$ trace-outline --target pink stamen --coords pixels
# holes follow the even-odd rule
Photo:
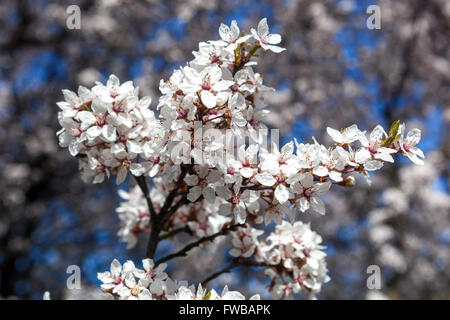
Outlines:
[[[403,143],[403,147],[406,152],[410,152],[410,150],[411,146],[409,144],[405,143]]]
[[[370,145],[368,149],[369,152],[373,154],[375,154],[379,151],[376,150],[378,150],[378,146],[374,145]]]
[[[306,188],[305,190],[304,188],[303,195],[304,197],[308,199],[311,198],[311,197],[313,193],[312,188]]]

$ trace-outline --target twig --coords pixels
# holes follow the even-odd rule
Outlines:
[[[171,237],[179,233],[186,232],[190,232],[190,229],[186,226],[184,227],[182,227],[175,229],[172,230],[163,235],[158,238],[158,242],[162,241],[163,240]]]
[[[149,209],[151,217],[151,219],[153,222],[156,216],[156,212],[154,208],[153,204],[151,200],[148,187],[144,176],[134,176],[137,183],[143,193],[147,203],[147,205]]]
[[[226,267],[212,274],[206,278],[201,282],[202,286],[206,285],[208,282],[212,280],[225,273],[227,273],[229,272],[236,267],[240,265],[239,264],[236,260],[238,259],[233,259],[233,262]]]
[[[257,191],[266,190],[270,190],[274,188],[270,186],[255,185],[251,185],[253,186],[243,186],[242,185],[241,190],[252,190]]]
[[[234,258],[232,263],[230,264],[226,267],[212,274],[203,280],[201,283],[203,285],[207,284],[207,283],[221,275],[229,272],[233,269],[240,266],[253,267],[272,267],[276,268],[280,265],[273,265],[262,262],[259,262],[247,259],[238,258]]]
[[[211,241],[215,239],[217,237],[222,235],[226,235],[228,232],[233,231],[238,228],[247,225],[244,223],[240,223],[242,224],[237,224],[226,227],[222,229],[222,230],[207,237],[203,237],[198,240],[194,242],[189,244],[177,252],[172,254],[167,255],[167,256],[162,258],[155,262],[155,267],[164,262],[172,259],[178,257],[186,256],[189,251],[194,248],[205,242]]]

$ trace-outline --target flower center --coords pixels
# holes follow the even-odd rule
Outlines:
[[[186,119],[188,114],[188,111],[184,109],[181,109],[179,112],[179,118],[182,119]]]
[[[220,60],[220,57],[214,54],[211,56],[211,64],[216,63]]]
[[[368,149],[369,152],[373,154],[375,154],[379,151],[376,150],[378,150],[378,146],[376,145],[370,145]]]
[[[259,121],[255,120],[256,119],[252,119],[249,121],[248,122],[251,126],[255,128],[259,126]]]
[[[312,196],[313,192],[311,187],[304,189],[303,193],[304,197],[308,199]]]
[[[411,145],[407,143],[403,143],[403,147],[406,152],[410,152],[411,146]]]

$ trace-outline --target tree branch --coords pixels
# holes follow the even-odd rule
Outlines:
[[[233,269],[240,266],[253,267],[278,267],[278,265],[272,265],[261,262],[254,261],[247,259],[243,259],[238,257],[233,259],[233,262],[226,267],[212,274],[206,278],[201,282],[202,286],[206,285],[207,283],[225,273],[229,272]]]
[[[198,240],[194,242],[189,244],[182,249],[175,253],[167,255],[167,256],[162,258],[155,262],[155,267],[164,262],[173,259],[173,258],[186,256],[189,251],[194,248],[205,242],[212,241],[217,237],[222,235],[226,235],[228,232],[233,231],[238,228],[247,225],[244,223],[240,223],[242,224],[237,224],[226,227],[222,229],[222,230],[207,237],[203,237]]]
[[[203,286],[207,284],[210,281],[216,278],[225,273],[231,272],[231,270],[240,265],[239,264],[236,260],[237,259],[233,259],[233,262],[226,267],[212,274],[206,278],[202,281],[201,280],[201,285]]]
[[[158,242],[162,241],[163,240],[171,237],[179,233],[185,232],[189,233],[190,231],[190,229],[186,226],[184,227],[182,227],[168,231],[167,233],[163,235],[158,238]]]
[[[152,201],[150,197],[149,190],[147,185],[146,180],[144,176],[134,176],[135,179],[138,185],[143,193],[147,203],[150,213],[152,222],[155,220],[156,214]]]
[[[175,198],[180,195],[179,188],[174,188],[169,194],[166,199],[158,215],[154,214],[156,215],[152,218],[152,226],[148,242],[146,253],[147,258],[153,259],[156,252],[157,246],[159,242],[159,235],[162,229],[164,224],[179,207],[188,202],[184,195],[173,207],[172,205]],[[186,177],[187,169],[184,167],[182,167],[180,175],[178,179],[177,184],[179,187],[183,182],[185,175]]]

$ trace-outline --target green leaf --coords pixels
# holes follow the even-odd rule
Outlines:
[[[388,146],[389,145],[401,137],[400,136],[398,133],[400,122],[398,119],[397,121],[393,122],[393,123],[390,128],[388,137],[384,140],[382,145],[384,146]]]
[[[400,121],[398,120],[396,121],[392,124],[389,132],[389,136],[392,137],[396,137],[397,135],[400,123]]]
[[[204,300],[209,300],[211,296],[211,291],[209,291],[205,296],[203,299]]]

